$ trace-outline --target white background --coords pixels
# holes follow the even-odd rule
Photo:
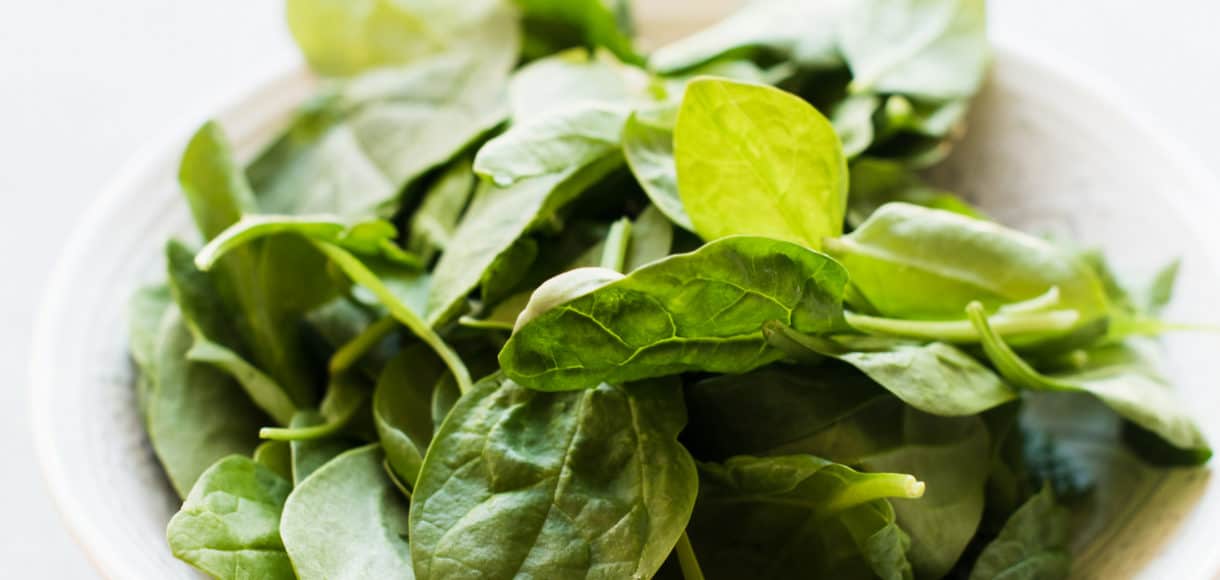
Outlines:
[[[194,120],[202,121],[210,111],[278,71],[295,65],[299,59],[282,23],[280,0],[109,0],[42,0],[35,2],[0,1],[0,379],[0,562],[0,578],[95,578],[81,552],[72,544],[43,488],[31,445],[26,384],[29,337],[44,284],[63,242],[99,190],[141,146]],[[991,0],[990,13],[993,36],[1084,64],[1114,81],[1128,101],[1196,150],[1210,166],[1220,167],[1220,37],[1215,28],[1220,19],[1220,3],[1191,0]]]

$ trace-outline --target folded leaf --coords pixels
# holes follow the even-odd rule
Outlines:
[[[695,370],[736,373],[745,372],[779,359],[780,354],[769,347],[762,334],[763,323],[775,319],[812,334],[843,329],[841,297],[847,276],[840,266],[825,256],[792,243],[760,237],[738,236],[715,241],[692,253],[673,256],[638,269],[626,277],[543,312],[517,330],[501,352],[500,361],[507,376],[527,387],[548,390],[568,390],[594,387],[601,382],[623,382]]]

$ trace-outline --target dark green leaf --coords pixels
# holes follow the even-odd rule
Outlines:
[[[538,31],[543,33],[527,37],[527,43],[534,45],[538,51],[552,52],[575,45],[573,41],[589,47],[602,47],[613,53],[622,61],[638,64],[644,61],[635,51],[631,35],[632,25],[627,0],[513,0],[522,10],[527,32]]]
[[[619,387],[608,386],[572,393],[540,393],[496,378],[485,381],[458,403],[429,449],[411,510],[411,533],[416,574],[420,579],[461,577],[648,578],[658,570],[681,535],[694,505],[697,483],[694,463],[675,438],[686,420],[679,387],[667,382]]]
[[[779,320],[812,334],[842,329],[840,298],[847,274],[830,258],[791,243],[759,237],[740,236],[720,239],[691,254],[673,256],[637,270],[626,277],[544,311],[516,330],[499,357],[507,376],[533,389],[560,390],[591,388],[601,382],[622,382],[694,370],[741,373],[777,360],[779,354],[768,347],[760,329],[767,320]]]
[[[860,473],[841,465],[808,455],[761,458],[742,456],[729,459],[724,465],[701,464],[701,491],[690,529],[694,547],[709,578],[794,578],[798,577],[911,579],[912,569],[905,556],[909,540],[897,524],[888,498],[912,499],[922,497],[925,485],[910,475],[891,473]]]
[[[1000,535],[986,546],[970,574],[970,580],[1054,580],[1068,578],[1071,566],[1071,558],[1068,550],[1069,532],[1069,516],[1066,510],[1058,506],[1051,490],[1047,487],[1015,512],[1001,531]]]

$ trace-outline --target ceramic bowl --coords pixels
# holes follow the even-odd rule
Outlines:
[[[171,236],[193,239],[191,223],[175,182],[177,160],[190,131],[199,119],[172,139],[152,147],[132,162],[100,196],[83,223],[74,228],[47,295],[36,335],[32,367],[33,415],[38,451],[47,481],[65,522],[101,573],[109,578],[165,580],[198,576],[168,553],[164,528],[178,505],[147,443],[136,408],[125,326],[127,300],[136,286],[161,278],[163,241]],[[1219,315],[1214,296],[1220,296],[1220,230],[1213,222],[1220,213],[1220,187],[1198,160],[1151,128],[1115,99],[1116,91],[1082,74],[1015,48],[998,49],[994,71],[973,112],[970,130],[949,161],[931,174],[937,183],[970,196],[999,221],[1104,247],[1123,269],[1146,273],[1172,255],[1184,258],[1180,289],[1169,316],[1187,320]],[[1205,470],[1140,473],[1138,486],[1126,496],[1107,498],[1127,507],[1107,522],[1091,522],[1087,545],[1079,547],[1075,575],[1084,578],[1212,579],[1220,568],[1220,551],[1215,549],[1216,521],[1220,520],[1220,483]],[[241,155],[250,157],[277,132],[317,84],[305,70],[295,70],[266,83],[217,115]],[[1220,442],[1220,338],[1184,334],[1168,340],[1168,372],[1214,442]],[[688,15],[662,12],[647,20],[644,34],[675,33],[695,27]]]

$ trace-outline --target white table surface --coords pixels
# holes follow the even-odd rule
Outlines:
[[[0,389],[0,455],[5,461],[0,486],[0,578],[97,578],[62,526],[46,494],[32,450],[26,384],[29,337],[46,279],[66,236],[103,184],[143,145],[193,119],[202,121],[212,109],[276,72],[300,60],[282,23],[282,2],[241,0],[179,1],[151,0],[0,2],[0,267],[0,377],[10,378]],[[1220,84],[1220,37],[1213,28],[1220,19],[1220,4],[1195,0],[1081,0],[991,0],[991,25],[995,36],[1087,65],[1114,82],[1125,99],[1194,149],[1212,166],[1220,167],[1220,109],[1215,105]]]

